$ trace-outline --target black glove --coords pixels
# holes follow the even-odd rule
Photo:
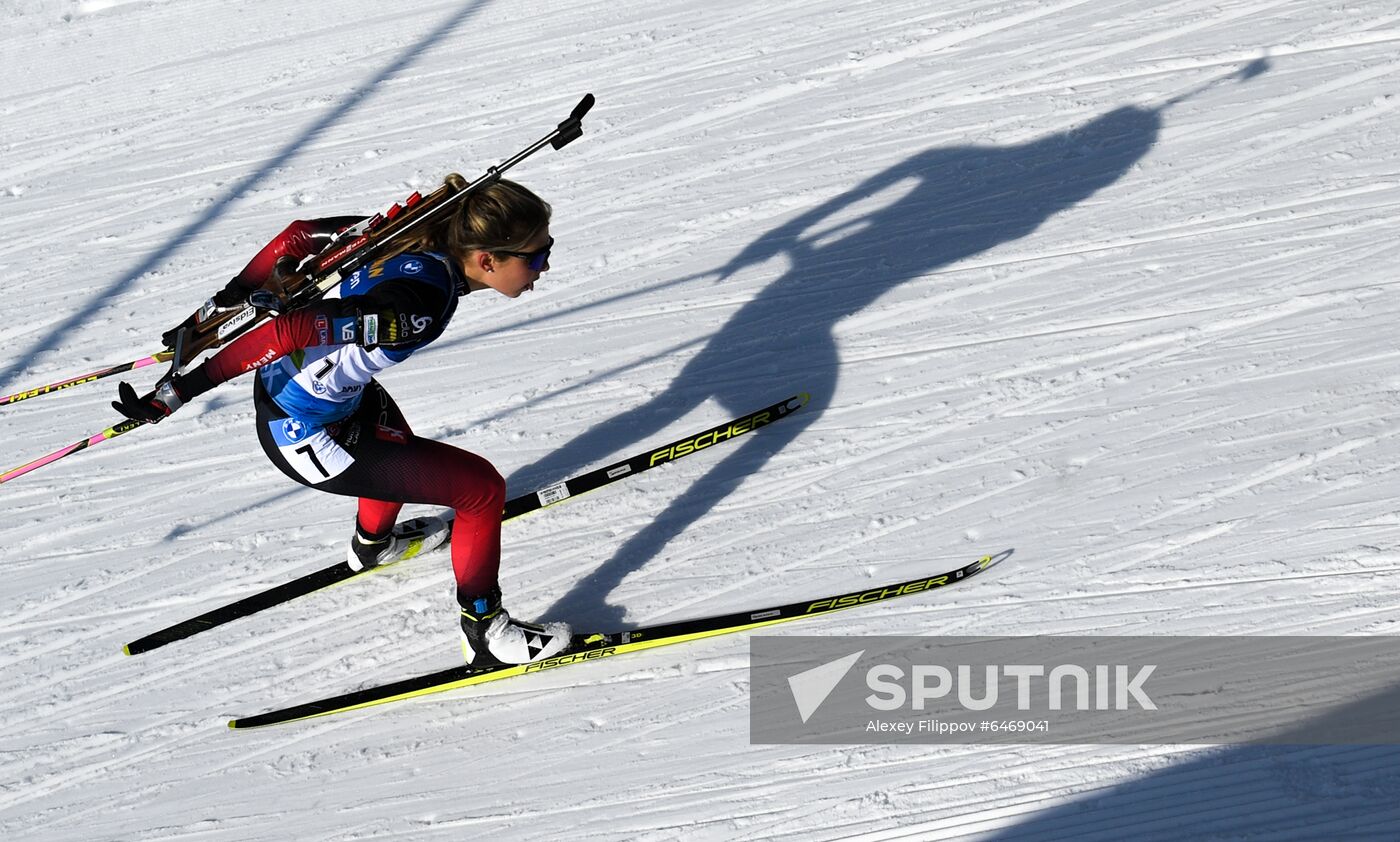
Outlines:
[[[153,391],[139,398],[133,387],[124,381],[119,386],[119,400],[112,402],[112,406],[129,419],[150,423],[158,423],[185,404],[185,400],[173,381],[164,381]]]

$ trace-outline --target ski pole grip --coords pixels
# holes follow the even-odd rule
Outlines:
[[[551,146],[557,151],[583,134],[581,123],[582,118],[593,106],[595,102],[594,96],[590,93],[585,95],[566,120],[558,124],[555,137],[551,141]]]

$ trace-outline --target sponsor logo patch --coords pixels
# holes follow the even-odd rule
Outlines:
[[[296,419],[288,418],[283,422],[282,429],[283,436],[290,442],[296,442],[304,438],[307,433],[307,428],[304,423]]]
[[[350,344],[354,343],[357,331],[354,319],[337,319],[334,326],[338,336],[338,344]]]
[[[405,445],[407,441],[407,436],[403,431],[383,425],[376,425],[376,435],[379,439]]]

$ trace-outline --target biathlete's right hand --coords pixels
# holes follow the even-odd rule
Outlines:
[[[251,291],[244,287],[238,278],[234,278],[222,289],[215,293],[200,309],[193,313],[178,325],[164,332],[161,338],[166,348],[174,348],[177,333],[183,328],[193,328],[203,319],[218,312],[241,306],[247,302]]]
[[[289,255],[283,255],[275,262],[271,272],[260,287],[247,285],[241,276],[236,276],[223,288],[212,295],[200,309],[193,313],[178,325],[164,332],[161,338],[166,348],[174,348],[178,332],[183,328],[194,328],[213,315],[250,304],[256,308],[278,314],[287,308],[290,298],[289,290],[299,289],[306,281],[305,276],[297,272],[297,260]]]
[[[155,390],[139,398],[133,387],[124,381],[119,386],[119,400],[112,402],[112,406],[129,419],[149,423],[158,423],[185,404],[185,400],[171,381],[164,381]]]

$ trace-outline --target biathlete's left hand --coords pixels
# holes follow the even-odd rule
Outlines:
[[[185,404],[185,400],[171,381],[164,381],[155,390],[139,398],[133,387],[124,381],[119,385],[119,400],[112,402],[112,406],[129,419],[149,423],[158,423]]]

